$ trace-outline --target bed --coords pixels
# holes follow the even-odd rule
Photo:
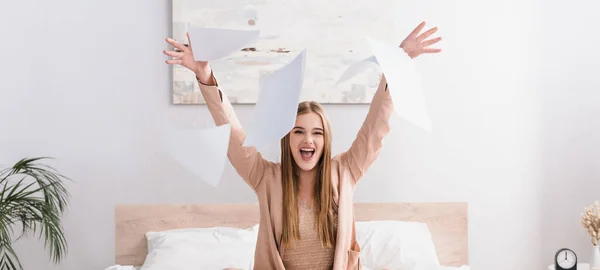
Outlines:
[[[397,252],[405,252],[400,256],[409,261],[411,256],[415,256],[411,266],[405,269],[468,270],[468,204],[464,202],[432,202],[414,203],[402,202],[400,203],[355,203],[355,217],[357,225],[357,238],[361,247],[361,261],[383,260],[378,253],[397,248]],[[234,231],[236,239],[243,239],[243,234],[256,232],[259,216],[258,205],[254,203],[242,204],[234,204],[180,204],[158,205],[116,205],[115,210],[115,264],[106,270],[155,269],[150,267],[140,267],[152,256],[157,254],[157,244],[176,243],[170,238],[164,238],[160,232],[173,232],[200,233],[195,235],[214,236],[217,232],[211,231],[207,234],[199,231],[217,229]],[[434,260],[422,257],[429,251],[440,267],[426,266],[417,260]],[[387,242],[375,242],[378,237],[388,239],[383,241],[398,241],[394,247]],[[190,234],[180,239],[188,245],[194,236]],[[150,240],[150,235],[163,237],[158,240]],[[240,244],[236,243],[234,248],[243,247],[244,243]],[[241,269],[250,269],[251,263]],[[391,232],[393,237],[384,234]],[[252,243],[248,241],[247,246],[251,247]],[[252,255],[253,249],[247,255]],[[215,249],[212,245],[211,251]]]

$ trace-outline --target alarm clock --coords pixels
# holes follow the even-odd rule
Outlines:
[[[577,270],[577,257],[576,253],[572,250],[567,248],[561,248],[556,252],[554,260],[555,270]]]

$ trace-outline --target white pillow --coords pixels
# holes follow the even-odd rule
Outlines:
[[[416,270],[440,270],[440,265],[438,259],[428,226],[424,223],[400,221],[360,221],[356,223],[356,233],[357,241],[361,248],[360,257],[362,265],[367,269],[372,269],[376,270],[381,269]]]
[[[241,229],[226,227],[200,228],[181,229],[146,233],[148,245],[148,253],[145,261],[140,270],[161,270],[168,269],[172,270],[223,269],[229,268],[252,269],[254,254],[257,238],[257,226],[247,229]]]

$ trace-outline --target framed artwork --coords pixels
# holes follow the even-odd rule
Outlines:
[[[227,95],[232,104],[256,104],[259,94],[259,77],[281,67],[290,61],[303,49],[307,49],[303,88],[300,100],[312,100],[324,104],[366,104],[370,102],[379,82],[380,72],[376,66],[346,81],[336,84],[341,74],[353,63],[371,56],[365,36],[369,36],[388,42],[399,42],[394,26],[393,12],[385,12],[395,5],[393,0],[356,0],[352,1],[330,0],[326,1],[316,0],[288,1],[281,0],[172,0],[172,37],[179,42],[188,43],[186,36],[188,26],[242,30],[260,30],[260,40],[227,57],[210,63],[221,88]],[[173,104],[205,104],[193,73],[182,66],[173,65]]]

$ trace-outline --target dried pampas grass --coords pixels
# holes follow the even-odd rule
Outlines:
[[[582,214],[581,224],[587,231],[591,238],[592,244],[597,247],[600,242],[600,204],[597,200],[594,205],[585,208],[585,210]]]

